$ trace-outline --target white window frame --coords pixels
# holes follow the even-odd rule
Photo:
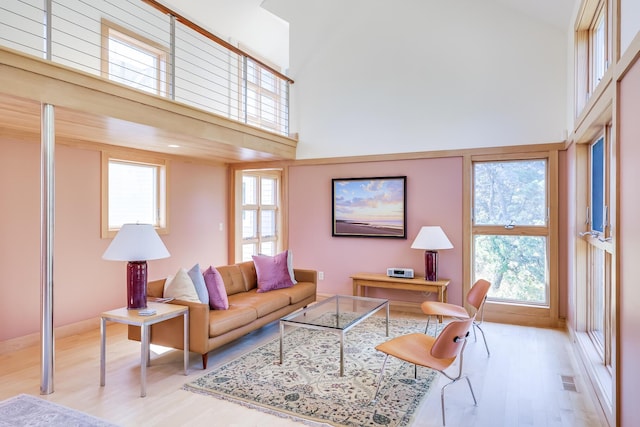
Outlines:
[[[273,242],[275,246],[275,254],[283,250],[283,218],[282,213],[283,189],[283,172],[279,169],[262,169],[258,170],[240,170],[236,171],[236,187],[235,191],[236,197],[236,231],[235,258],[236,262],[248,261],[243,258],[243,245],[248,244],[256,244],[256,254],[260,253],[260,247],[263,242]],[[245,205],[243,202],[242,192],[243,178],[245,176],[257,177],[258,182],[256,198],[256,204]],[[263,205],[261,202],[261,193],[260,182],[262,178],[270,178],[276,180],[275,190],[277,195],[275,197],[276,205]],[[256,235],[249,238],[243,238],[243,215],[245,210],[256,211],[257,230]],[[263,237],[261,231],[261,211],[268,210],[275,212],[275,235],[272,235]]]
[[[121,227],[111,227],[109,217],[109,174],[110,164],[113,162],[125,163],[132,166],[139,165],[146,167],[152,166],[156,168],[155,178],[156,180],[154,187],[156,192],[152,198],[155,204],[153,209],[156,213],[154,222],[152,224],[159,234],[167,234],[169,231],[169,218],[167,206],[168,206],[169,194],[168,187],[169,165],[167,160],[155,157],[131,153],[118,153],[103,151],[101,157],[101,238],[108,238],[114,237]],[[138,222],[135,218],[131,217],[131,222]]]

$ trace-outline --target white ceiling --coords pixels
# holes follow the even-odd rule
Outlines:
[[[286,13],[287,5],[301,7],[301,2],[314,15],[323,9],[334,10],[331,6],[333,2],[325,0],[160,0],[167,6],[210,31],[235,44],[240,43],[240,47],[260,56],[278,66],[285,72],[289,67],[289,23],[267,10],[280,10]],[[526,15],[532,19],[546,23],[555,30],[566,32],[571,28],[574,9],[580,0],[485,0]],[[328,31],[336,17],[330,13],[323,22],[316,22],[318,31],[323,32]],[[400,1],[411,1],[409,0],[370,0],[367,4],[374,8],[377,2]],[[313,21],[323,21],[322,16],[318,16]],[[454,0],[459,2],[481,0]],[[350,0],[339,0],[346,2]]]

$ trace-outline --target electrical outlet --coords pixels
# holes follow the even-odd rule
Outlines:
[[[219,231],[223,231],[223,227],[224,227],[222,222],[220,222],[219,225]]]
[[[318,271],[318,280],[324,280],[324,272],[320,271],[319,273]]]

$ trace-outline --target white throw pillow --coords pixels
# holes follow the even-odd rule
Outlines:
[[[292,252],[289,248],[288,250],[287,259],[287,265],[289,273],[291,280],[294,285],[298,283],[297,282],[295,278],[293,264],[293,256]]]
[[[181,300],[189,302],[195,302],[199,303],[200,301],[193,282],[186,269],[180,268],[171,281],[167,280],[165,283],[164,292],[164,298],[172,297],[177,300]]]

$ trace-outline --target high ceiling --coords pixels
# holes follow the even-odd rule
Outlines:
[[[348,1],[364,1],[362,0],[165,0],[164,2],[171,8],[223,38],[235,41],[279,66],[284,70],[289,68],[289,23],[270,12],[286,9],[294,3],[299,7],[301,2],[313,13],[315,21],[325,20],[325,22],[317,22],[317,31],[324,32],[329,31],[333,21],[337,19],[336,14],[343,10],[342,3]],[[551,27],[560,31],[567,31],[571,26],[571,18],[575,7],[579,0],[488,0],[539,21],[547,23]],[[376,7],[376,4],[399,0],[364,0],[367,7]],[[321,14],[317,13],[319,8],[328,12]],[[479,1],[477,0],[455,0],[459,1]]]

